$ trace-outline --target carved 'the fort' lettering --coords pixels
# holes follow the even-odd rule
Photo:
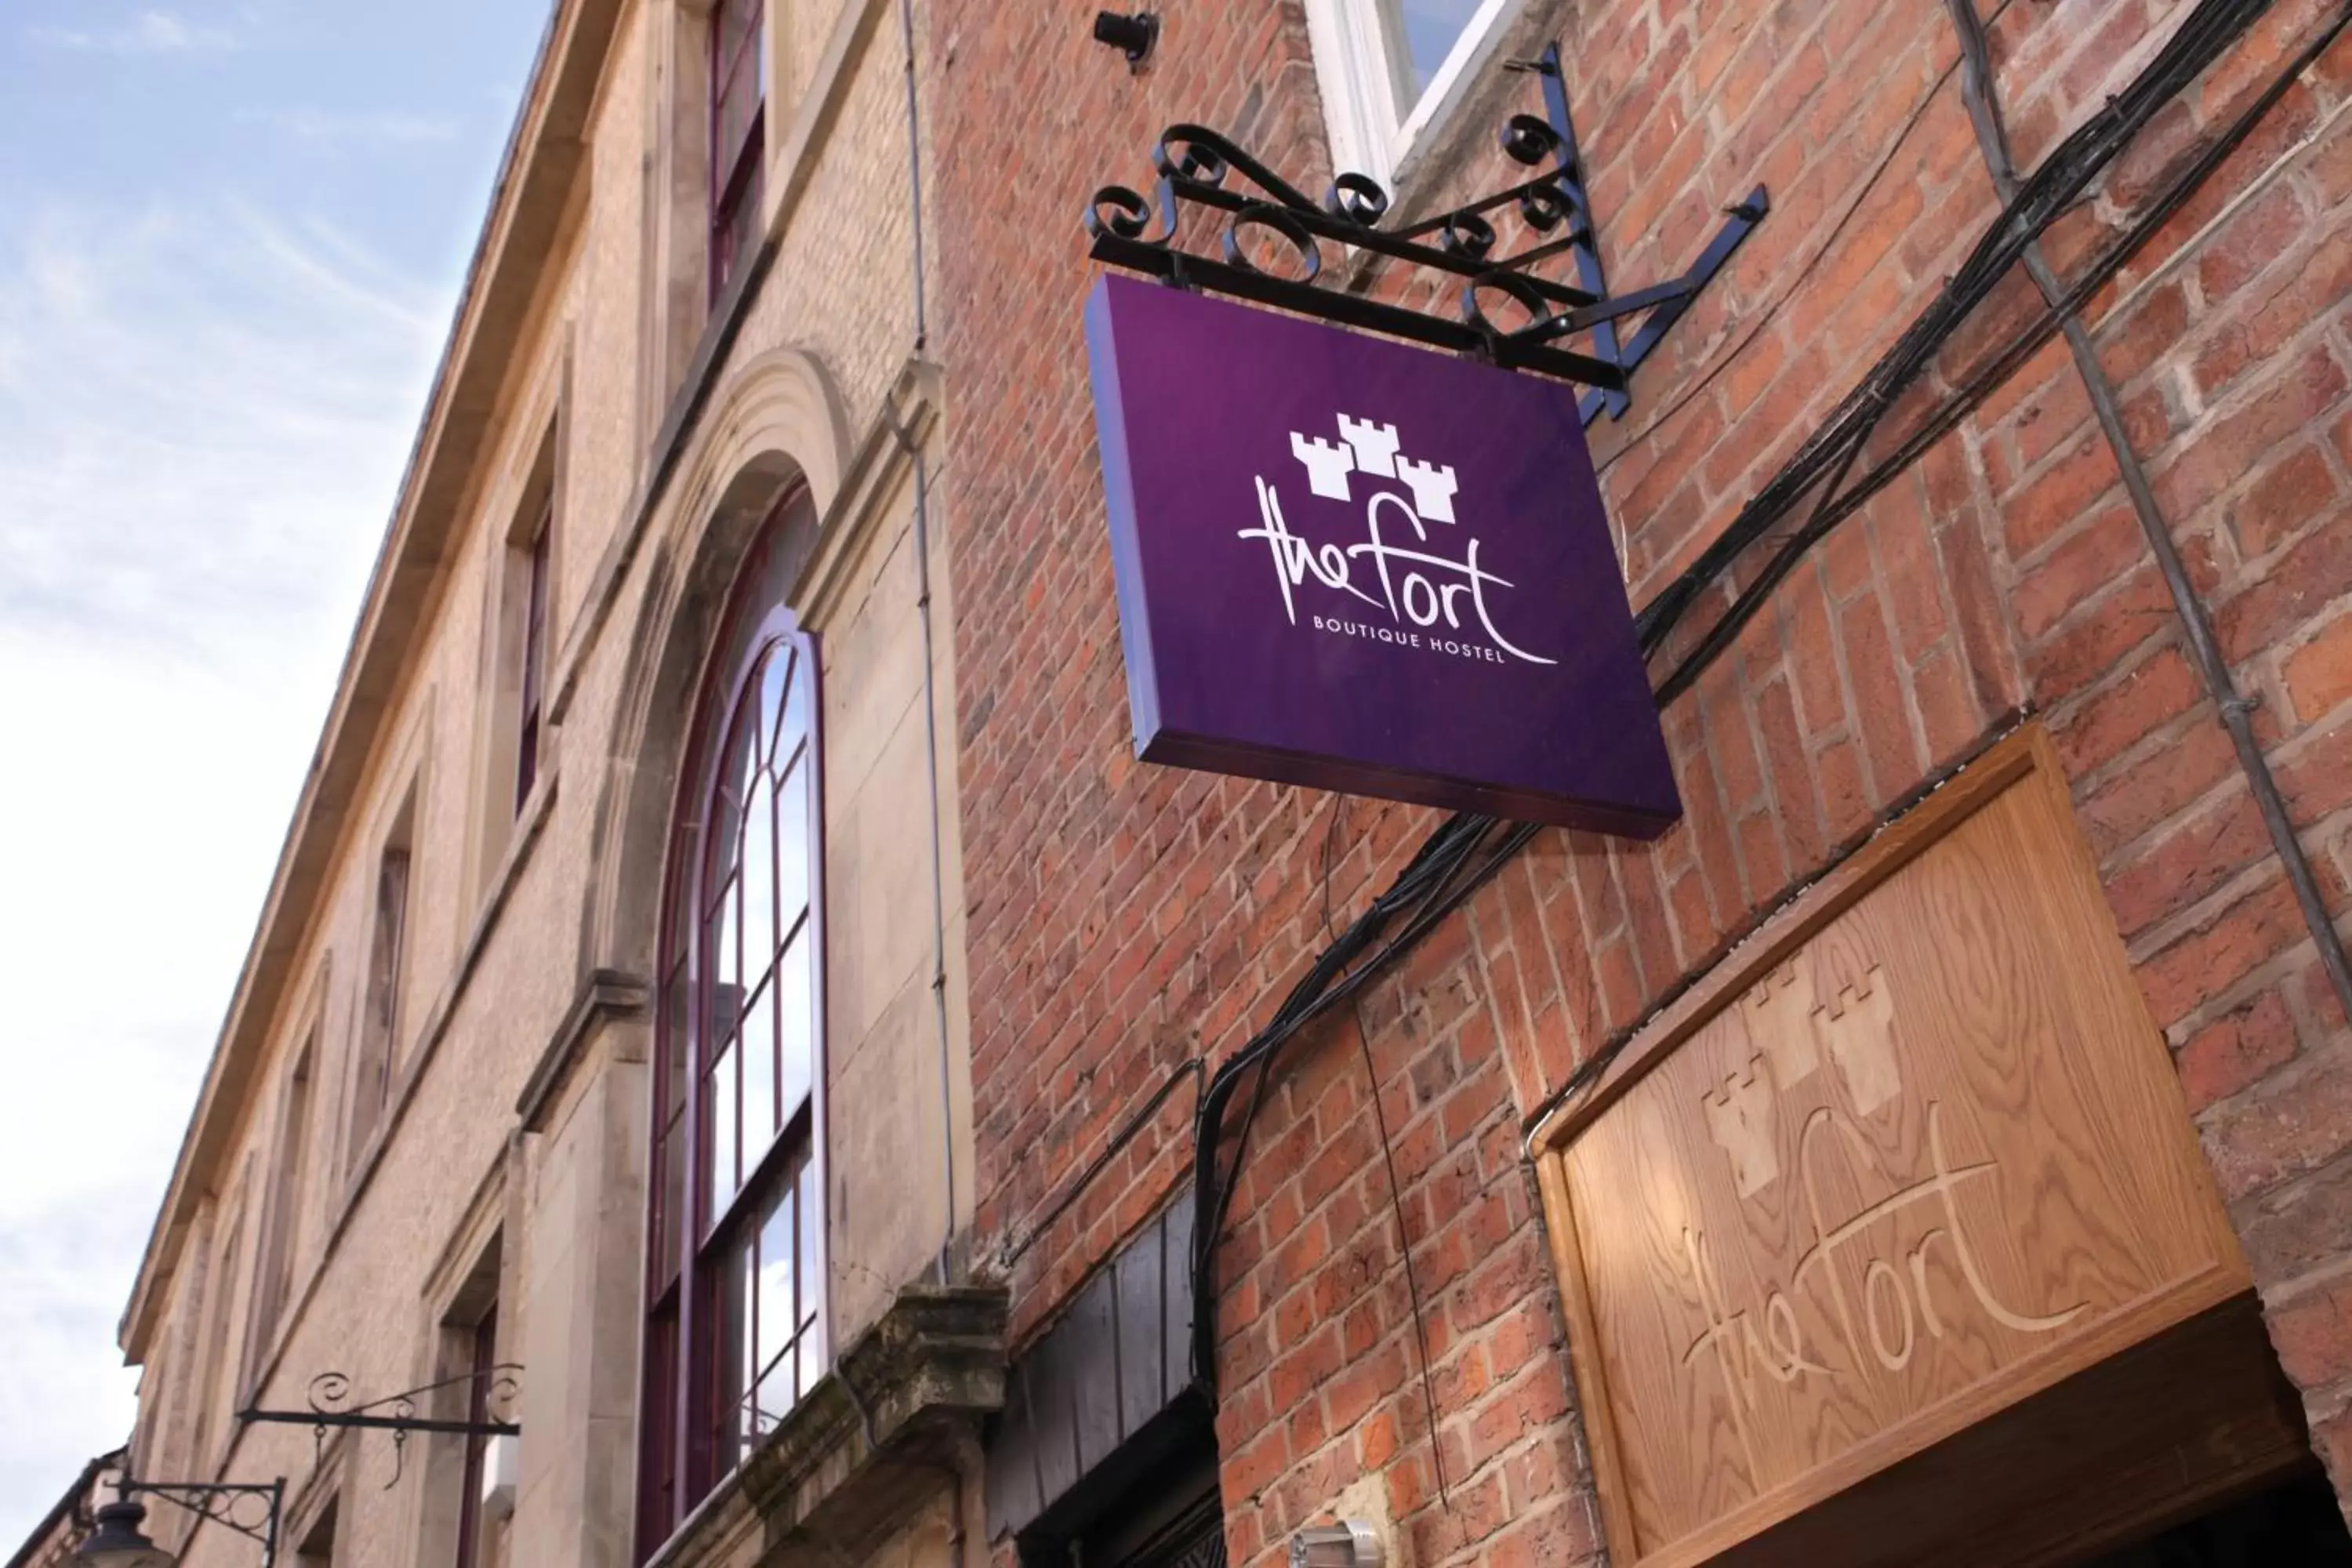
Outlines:
[[[1825,1107],[1813,1110],[1799,1135],[1796,1160],[1801,1211],[1810,1239],[1783,1280],[1746,1303],[1728,1300],[1701,1231],[1683,1231],[1684,1259],[1696,1288],[1706,1327],[1683,1352],[1685,1366],[1711,1361],[1724,1378],[1743,1443],[1763,1376],[1785,1386],[1805,1377],[1857,1373],[1871,1366],[1899,1373],[1925,1343],[1946,1339],[1956,1322],[1989,1322],[2028,1336],[2056,1332],[2088,1308],[2081,1302],[2047,1314],[2021,1310],[2002,1299],[1984,1266],[1982,1251],[1958,1200],[1964,1186],[1993,1178],[2000,1168],[1993,1159],[1954,1164],[1945,1145],[1941,1104],[1931,1100],[1925,1110],[1929,1173],[1861,1206],[1841,1213],[1828,1196],[1852,1182],[1824,1174],[1827,1148],[1843,1146],[1853,1174],[1868,1170],[1870,1145],[1849,1116]],[[1894,1223],[1916,1210],[1927,1221],[1908,1247],[1894,1243]],[[1954,1281],[1939,1302],[1929,1265],[1940,1256]]]

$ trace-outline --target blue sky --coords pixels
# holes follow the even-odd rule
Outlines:
[[[522,84],[548,14],[548,0],[0,0],[0,979],[11,999],[0,1020],[0,1556],[11,1552],[89,1456],[121,1440],[133,1410],[115,1325],[255,921],[390,509]]]

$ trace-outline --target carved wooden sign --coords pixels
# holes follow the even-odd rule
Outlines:
[[[1604,1518],[1619,1564],[1701,1562],[1948,1435],[2245,1289],[2247,1275],[2187,1122],[2173,1070],[2132,978],[2045,738],[2033,730],[2001,744],[1816,888],[1665,1016],[1547,1131],[1540,1167]]]

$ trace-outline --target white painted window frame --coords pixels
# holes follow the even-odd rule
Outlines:
[[[1401,119],[1395,106],[1394,67],[1375,0],[1304,0],[1318,78],[1336,171],[1365,173],[1392,190],[1400,177],[1409,174],[1430,127],[1448,120],[1499,44],[1506,24],[1522,9],[1527,0],[1483,0],[1417,103]]]

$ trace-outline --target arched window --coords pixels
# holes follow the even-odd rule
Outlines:
[[[659,953],[639,1556],[648,1555],[808,1390],[824,1370],[822,1128],[823,1089],[819,773],[815,647],[782,601],[789,585],[786,542],[814,521],[806,489],[796,489],[773,513],[737,575],[718,642],[702,673],[669,836]]]

